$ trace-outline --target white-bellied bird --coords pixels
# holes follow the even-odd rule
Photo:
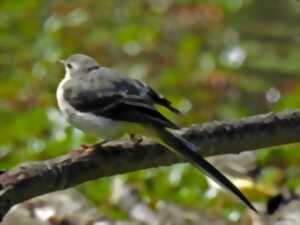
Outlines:
[[[149,135],[156,138],[169,149],[190,162],[196,167],[202,170],[207,175],[238,197],[244,204],[255,211],[256,210],[249,200],[245,197],[237,187],[219,171],[202,157],[199,153],[198,147],[185,139],[178,134],[179,127],[164,116],[155,107],[155,105],[160,105],[176,113],[180,112],[172,106],[170,101],[146,84],[144,82],[124,76],[116,71],[100,65],[95,59],[83,54],[75,54],[70,56],[67,60],[61,60],[65,67],[66,73],[64,78],[60,83],[57,90],[57,98],[59,107],[67,121],[75,127],[80,129],[85,132],[97,134],[106,140],[116,139],[126,133],[130,134]]]

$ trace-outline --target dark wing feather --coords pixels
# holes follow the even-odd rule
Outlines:
[[[169,100],[146,84],[145,83],[138,80],[133,80],[136,82],[141,86],[144,88],[146,88],[149,96],[153,101],[154,103],[158,104],[167,108],[171,111],[177,114],[181,114],[181,113],[178,109],[174,108],[171,104],[172,104],[170,100]]]
[[[153,107],[154,106],[143,104],[145,103],[131,101],[131,99],[123,98],[116,102],[115,102],[108,106],[94,113],[112,119],[117,120],[138,123],[153,126],[165,127],[175,129],[179,129],[179,127],[173,123],[164,116]]]
[[[98,85],[96,89],[94,85],[89,85],[89,88],[85,88],[85,82],[80,82],[66,83],[64,87],[64,99],[73,107],[77,110],[83,112],[88,112],[111,119],[130,122],[137,123],[142,123],[154,126],[161,126],[175,129],[179,128],[177,126],[165,117],[153,107],[152,103],[149,99],[134,95],[130,95],[124,94],[108,89],[109,86],[104,87]]]

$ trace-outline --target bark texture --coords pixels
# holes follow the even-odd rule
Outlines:
[[[101,146],[97,144],[88,149],[81,149],[73,150],[69,153],[63,156],[45,161],[38,162],[25,165],[21,165],[3,172],[0,176],[0,220],[4,216],[11,207],[16,204],[39,195],[71,187],[87,181],[103,177],[154,167],[170,165],[182,161],[177,156],[168,151],[162,146],[153,142],[149,139],[144,139],[142,143],[136,144],[129,141],[113,141]],[[296,111],[287,111],[279,113],[270,113],[262,115],[258,115],[231,122],[213,122],[182,128],[179,133],[199,147],[199,151],[205,156],[233,153],[239,153],[243,151],[292,143],[300,141],[300,110]]]

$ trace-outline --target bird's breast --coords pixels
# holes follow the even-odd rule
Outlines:
[[[59,108],[63,115],[66,120],[73,126],[85,132],[97,134],[106,139],[110,139],[118,137],[121,133],[122,122],[112,120],[108,118],[96,115],[92,113],[86,112],[81,112],[77,110],[66,101],[64,97],[64,90],[63,85],[69,80],[65,77],[60,83],[57,89],[56,95]]]

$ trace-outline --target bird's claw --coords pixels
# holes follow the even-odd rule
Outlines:
[[[89,150],[93,148],[93,144],[81,144],[82,149],[85,150]]]
[[[133,145],[141,145],[139,144],[143,141],[143,137],[136,137],[138,136],[134,134],[130,134],[129,136],[131,141],[135,144]]]
[[[100,142],[95,144],[81,144],[81,146],[83,149],[84,150],[90,150],[96,147],[100,147],[106,143],[108,142],[108,140],[104,140]]]

